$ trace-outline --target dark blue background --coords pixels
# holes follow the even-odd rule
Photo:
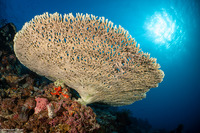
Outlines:
[[[190,130],[188,131],[195,132],[200,131],[200,69],[200,56],[199,52],[200,48],[200,28],[199,23],[200,13],[198,0],[137,0],[59,0],[0,0],[0,19],[4,18],[8,20],[8,22],[12,22],[17,26],[17,30],[20,30],[25,22],[29,21],[36,15],[42,14],[46,12],[52,13],[57,12],[62,14],[67,13],[86,13],[98,16],[103,16],[118,25],[120,25],[126,29],[136,40],[140,45],[143,51],[151,53],[151,57],[156,57],[161,66],[161,68],[165,73],[165,78],[158,88],[151,89],[147,94],[147,98],[128,106],[120,107],[130,109],[136,117],[148,120],[153,127],[154,128],[164,128],[168,130],[175,129],[180,123],[184,124],[185,131]],[[164,29],[161,33],[163,34],[172,27],[174,23],[173,33],[171,29],[171,37],[169,40],[166,36],[164,42],[155,42],[160,37],[154,34],[155,31],[148,31],[149,27],[159,30]],[[163,21],[167,26],[162,24],[161,22],[156,23],[159,18],[156,18],[156,15],[161,17]]]

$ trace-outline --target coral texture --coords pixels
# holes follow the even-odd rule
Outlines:
[[[81,97],[81,101],[87,104],[96,102],[100,102],[112,105],[114,106],[130,104],[145,97],[147,91],[151,88],[157,87],[159,83],[163,80],[164,72],[159,69],[160,65],[156,63],[156,58],[150,58],[150,54],[142,52],[139,46],[127,31],[120,26],[118,28],[112,25],[114,24],[103,17],[98,18],[93,15],[76,14],[75,18],[71,13],[63,16],[57,13],[51,14],[45,13],[42,15],[35,16],[30,22],[26,23],[20,31],[15,35],[14,42],[14,50],[18,59],[23,64],[33,71],[54,81],[59,80],[64,81],[64,83],[78,92]]]

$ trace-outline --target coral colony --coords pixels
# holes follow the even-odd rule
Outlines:
[[[102,110],[102,105],[98,110],[99,103],[114,106],[120,106],[130,104],[145,97],[147,92],[151,88],[157,87],[159,82],[163,81],[164,73],[156,62],[156,58],[150,58],[149,53],[143,53],[129,33],[120,26],[118,28],[110,21],[101,16],[99,19],[93,15],[76,14],[75,18],[71,13],[63,16],[57,13],[51,14],[45,13],[42,15],[36,16],[30,22],[26,23],[21,30],[17,33],[14,24],[8,24],[1,28],[0,37],[1,44],[0,55],[0,112],[0,127],[1,131],[14,130],[21,132],[27,132],[43,133],[41,132],[80,133],[127,132],[127,128],[137,133],[143,131],[148,132],[151,126],[146,122],[137,121],[136,118],[130,117],[128,112],[119,113],[109,110]],[[93,103],[93,109],[89,106],[87,105]],[[48,80],[40,76],[45,76]],[[27,67],[22,66],[20,62]],[[127,118],[125,122],[123,118]]]
[[[57,13],[51,14],[45,13],[42,15],[35,16],[30,22],[26,23],[20,31],[15,35],[14,42],[14,50],[16,55],[20,62],[33,71],[40,75],[42,75],[53,81],[59,80],[63,81],[66,85],[76,90],[80,96],[79,101],[83,104],[88,104],[98,102],[108,104],[114,106],[127,105],[146,97],[146,93],[151,88],[157,87],[159,83],[163,80],[164,75],[163,71],[159,69],[160,65],[156,63],[156,58],[150,58],[150,54],[142,52],[139,47],[129,33],[120,26],[118,28],[112,25],[114,24],[103,17],[98,18],[93,15],[76,14],[75,18],[71,13],[63,16]]]

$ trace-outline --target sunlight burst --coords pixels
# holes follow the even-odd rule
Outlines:
[[[165,44],[168,48],[169,43],[168,42],[172,41],[173,37],[173,36],[175,33],[176,20],[173,21],[171,16],[164,10],[161,12],[155,12],[155,14],[151,17],[149,22],[148,22],[146,26],[149,32],[150,32],[150,36],[154,38],[155,42],[161,44]]]

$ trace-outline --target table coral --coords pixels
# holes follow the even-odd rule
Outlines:
[[[86,104],[97,102],[109,104],[115,106],[130,104],[145,97],[150,88],[155,88],[163,80],[164,72],[158,68],[160,67],[155,58],[150,58],[150,54],[141,51],[140,46],[122,26],[113,26],[113,23],[102,17],[97,18],[96,16],[87,14],[85,15],[77,13],[75,17],[71,13],[63,16],[57,13],[52,14],[44,13],[44,14],[36,16],[30,21],[26,23],[20,31],[15,35],[14,42],[14,50],[16,55],[20,62],[38,74],[43,75],[53,81],[59,80],[64,82],[68,86],[76,90],[82,98],[78,100]]]

